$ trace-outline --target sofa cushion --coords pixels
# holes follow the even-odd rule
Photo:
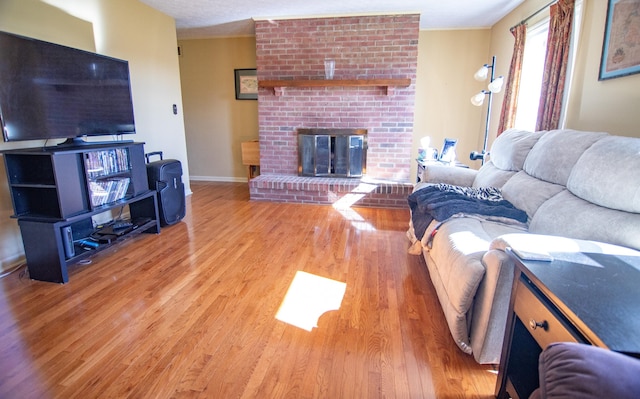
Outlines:
[[[522,169],[528,153],[544,132],[532,132],[516,129],[508,129],[498,136],[491,147],[490,154],[490,158],[493,164],[499,169],[507,171],[518,171]]]
[[[608,136],[599,140],[586,150],[576,164],[568,180],[567,187],[573,194],[592,203],[605,207],[629,212],[640,213],[640,140],[636,138],[613,136]]]
[[[508,233],[495,238],[490,244],[490,250],[499,250],[504,252],[508,247],[515,248],[522,251],[534,253],[540,253],[541,249],[550,254],[555,259],[586,264],[594,264],[593,254],[602,254],[636,258],[640,256],[640,252],[629,248],[612,244],[590,240],[585,240],[549,235],[526,233]]]
[[[564,129],[549,131],[542,136],[532,148],[524,163],[523,169],[530,175],[539,179],[556,184],[566,186],[568,180],[571,172],[575,164],[585,151],[594,143],[608,134],[604,133],[587,132]]]
[[[564,190],[541,205],[529,223],[529,232],[537,234],[544,234],[604,242],[640,250],[640,214],[624,212],[598,206],[575,196],[570,191]]]
[[[515,171],[499,169],[494,165],[492,161],[487,161],[478,171],[472,185],[474,188],[491,187],[501,188],[516,172]]]
[[[503,197],[517,208],[525,211],[530,219],[532,218],[540,206],[546,201],[560,192],[567,189],[563,186],[543,181],[535,178],[529,175],[524,171],[520,171],[507,181],[502,188]]]

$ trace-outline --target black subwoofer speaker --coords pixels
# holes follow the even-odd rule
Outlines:
[[[172,159],[163,159],[162,152],[154,152],[145,154],[147,161],[147,175],[150,189],[157,191],[159,210],[160,222],[162,226],[172,225],[183,219],[186,213],[184,185],[182,181],[182,169],[180,161]],[[149,162],[150,157],[154,155],[159,155],[161,160]]]

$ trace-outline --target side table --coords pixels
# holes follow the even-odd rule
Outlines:
[[[640,308],[640,256],[581,252],[556,253],[552,262],[522,260],[507,248],[509,255],[515,262],[515,274],[495,394],[497,398],[527,398],[538,386],[538,358],[542,350],[554,342],[577,342],[594,345],[634,356],[640,355],[640,340],[635,333],[640,330],[640,319],[637,315]]]
[[[255,141],[242,142],[241,146],[242,164],[248,167],[248,181],[255,177],[259,173],[260,159],[259,140],[253,140]]]

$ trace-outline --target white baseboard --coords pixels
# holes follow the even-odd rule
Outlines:
[[[0,261],[0,275],[8,272],[26,263],[26,258],[24,253],[18,255],[9,257]]]
[[[193,181],[219,182],[231,182],[246,183],[248,179],[244,178],[235,177],[215,176],[196,176],[190,175],[190,180]]]

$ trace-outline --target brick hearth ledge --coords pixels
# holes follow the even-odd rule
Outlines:
[[[406,182],[398,182],[375,179],[365,177],[361,178],[339,178],[305,177],[290,175],[261,175],[249,181],[251,200],[262,201],[320,204],[327,204],[343,206],[355,206],[393,208],[408,208],[407,197],[413,190],[413,184]]]

